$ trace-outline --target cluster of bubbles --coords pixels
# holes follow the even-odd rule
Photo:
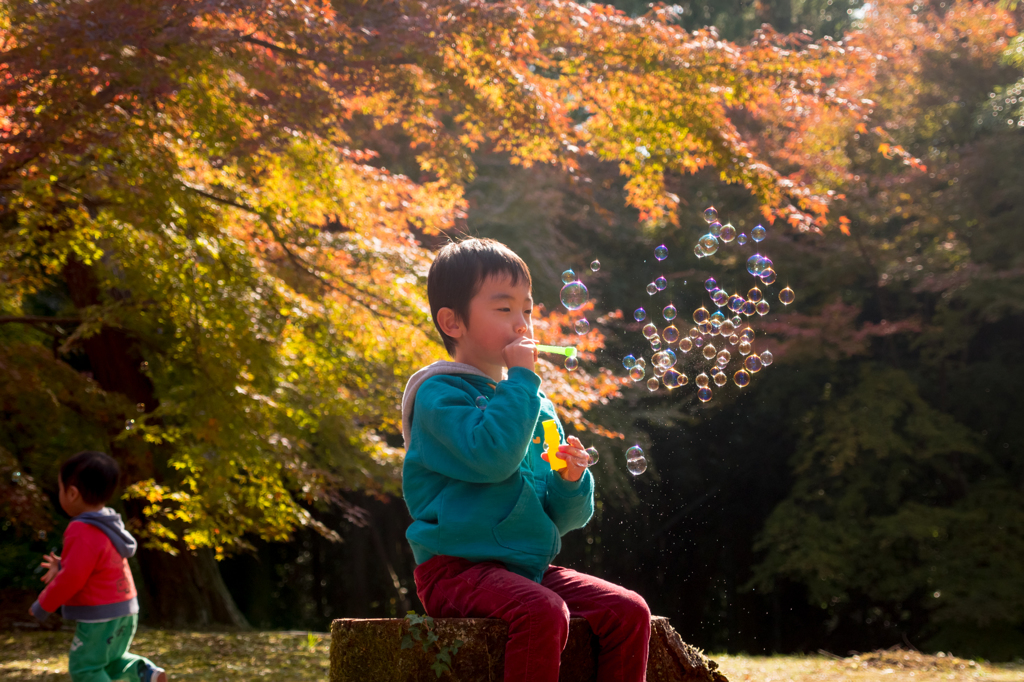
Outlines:
[[[563,272],[561,277],[563,284],[560,294],[560,299],[562,303],[568,310],[573,311],[581,308],[589,301],[589,293],[586,287],[578,278],[575,272],[570,268]],[[581,336],[587,334],[591,327],[590,323],[584,316],[574,322],[574,331]],[[567,357],[563,365],[570,371],[577,369],[579,360],[575,357]],[[600,271],[601,263],[595,259],[590,265],[590,269],[594,272]]]
[[[711,303],[694,309],[692,316],[694,326],[687,330],[677,327],[678,309],[670,302],[660,312],[666,326],[659,328],[657,319],[641,306],[633,312],[636,322],[646,322],[641,331],[650,344],[650,377],[647,368],[648,361],[642,356],[627,355],[622,361],[630,379],[637,383],[643,382],[651,392],[663,386],[670,390],[688,385],[692,379],[682,369],[683,361],[692,358],[687,364],[695,364],[693,382],[697,387],[697,398],[705,403],[713,398],[713,387],[724,387],[730,380],[741,389],[748,386],[753,375],[772,364],[774,357],[769,349],[756,354],[753,348],[755,332],[750,322],[770,312],[771,306],[763,289],[775,284],[777,276],[772,260],[760,252],[747,257],[746,269],[758,281],[746,291],[728,291],[711,276],[703,284]],[[730,224],[721,225],[716,208],[710,207],[703,214],[709,230],[697,241],[694,251],[700,258],[715,254],[722,243],[746,244],[750,240],[758,244],[766,239],[767,231],[761,224],[753,228],[748,236],[739,232]],[[667,289],[667,279],[659,277],[645,287],[651,296]],[[784,306],[795,302],[795,293],[787,286],[778,292],[778,299]],[[659,263],[668,257],[668,247],[659,244],[653,252]]]

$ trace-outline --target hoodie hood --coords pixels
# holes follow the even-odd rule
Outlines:
[[[107,506],[97,512],[85,512],[73,518],[72,521],[79,521],[97,527],[105,533],[123,558],[129,558],[135,555],[137,547],[137,541],[125,528],[120,514]]]
[[[402,428],[405,447],[408,448],[410,441],[412,417],[416,394],[423,382],[432,376],[456,374],[471,374],[481,376],[493,380],[486,374],[477,368],[467,364],[448,361],[438,361],[414,373],[407,383],[402,397]]]

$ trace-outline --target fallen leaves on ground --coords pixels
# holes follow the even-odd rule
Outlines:
[[[875,682],[945,682],[952,681],[1024,682],[1024,664],[989,664],[962,659],[949,655],[932,655],[897,649],[879,651],[842,658],[828,655],[759,657],[726,655],[711,655],[731,682]]]
[[[326,679],[329,667],[329,637],[326,633],[280,632],[207,633],[163,630],[140,629],[131,646],[131,651],[144,656],[168,670],[174,680],[196,682],[225,682],[239,680],[264,680],[276,682],[301,682]],[[68,649],[72,635],[71,631],[0,631],[0,678],[7,682],[67,681]]]

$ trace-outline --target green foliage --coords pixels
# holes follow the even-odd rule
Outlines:
[[[439,638],[434,629],[434,619],[428,616],[420,616],[413,611],[408,611],[405,618],[408,628],[408,633],[404,634],[401,643],[401,649],[410,649],[417,643],[421,644],[422,650],[427,652],[436,645],[437,649],[431,668],[439,679],[446,672],[451,672],[451,666],[452,658],[464,643],[461,639],[457,639],[445,647],[437,643]]]

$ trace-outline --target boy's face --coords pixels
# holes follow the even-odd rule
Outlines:
[[[530,286],[521,278],[515,286],[510,276],[503,274],[487,278],[470,302],[468,320],[457,320],[452,313],[450,329],[445,329],[445,333],[456,339],[455,360],[474,366],[491,375],[496,367],[499,377],[501,368],[505,366],[503,351],[509,344],[524,337],[533,339],[532,313],[533,301]]]

